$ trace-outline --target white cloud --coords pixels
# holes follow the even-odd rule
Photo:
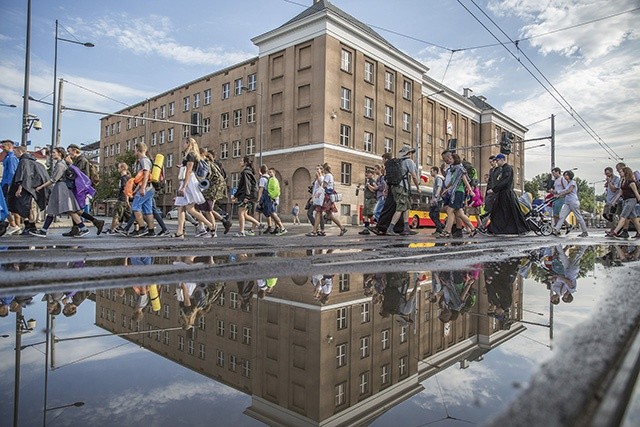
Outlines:
[[[89,23],[79,20],[76,24],[84,34],[90,34],[92,38],[98,39],[111,38],[119,47],[139,55],[153,55],[168,59],[184,64],[194,65],[225,66],[240,62],[254,56],[254,53],[233,50],[229,51],[222,47],[213,46],[205,49],[181,44],[171,35],[180,33],[179,29],[175,28],[170,18],[156,15],[152,15],[142,18],[131,18],[126,13],[118,16],[105,17],[95,22]]]

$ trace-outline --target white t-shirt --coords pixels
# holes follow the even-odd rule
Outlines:
[[[326,185],[325,189],[332,190],[334,189],[334,178],[332,174],[330,173],[326,173],[324,176],[324,177],[323,181]]]

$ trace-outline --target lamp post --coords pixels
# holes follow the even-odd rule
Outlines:
[[[30,65],[30,41],[31,19],[31,0],[28,0],[27,5],[27,20],[25,52],[24,90],[23,97],[23,114],[21,138],[21,145],[25,146],[27,145],[28,127],[27,127],[29,115],[29,87]]]
[[[0,103],[0,106],[5,107],[14,108],[18,107],[14,104],[8,104]]]
[[[59,123],[56,119],[57,111],[60,108],[56,106],[57,100],[57,90],[56,86],[57,80],[57,70],[58,48],[58,41],[62,41],[87,47],[94,47],[95,45],[89,42],[82,42],[74,40],[62,38],[58,36],[58,32],[59,24],[57,19],[55,22],[55,35],[54,58],[53,85],[53,102],[51,127],[52,129],[51,141],[50,162],[52,165],[52,155],[53,149],[57,146],[59,131]]]

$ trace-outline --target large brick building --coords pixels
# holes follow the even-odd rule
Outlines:
[[[481,175],[488,170],[487,156],[498,151],[497,144],[503,131],[510,131],[521,141],[527,129],[494,108],[482,97],[470,96],[471,90],[459,94],[427,76],[428,67],[397,49],[369,27],[327,1],[315,0],[313,5],[281,26],[251,39],[260,51],[257,57],[202,77],[103,118],[100,143],[102,152],[101,166],[114,168],[115,156],[125,150],[131,150],[139,140],[146,142],[152,155],[164,153],[168,168],[166,192],[158,202],[165,210],[171,207],[177,184],[177,170],[174,166],[181,161],[181,139],[190,134],[193,121],[201,124],[201,135],[196,137],[200,145],[216,152],[229,174],[229,185],[233,188],[237,182],[241,158],[246,155],[255,156],[256,164],[264,163],[275,168],[282,187],[281,206],[284,213],[295,203],[304,205],[315,165],[326,162],[330,164],[337,183],[336,189],[344,195],[339,214],[346,220],[357,212],[363,196],[356,196],[355,187],[364,181],[364,169],[380,162],[380,156],[387,151],[395,153],[406,143],[419,149],[416,158],[424,170],[440,163],[440,152],[454,139],[462,156],[473,163]],[[516,143],[509,162],[514,165],[516,189],[522,185],[524,160],[521,144]]]

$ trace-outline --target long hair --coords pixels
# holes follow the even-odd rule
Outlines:
[[[453,160],[453,164],[456,165],[461,164],[461,160],[460,156],[456,153],[452,153],[454,154],[451,154]]]
[[[625,167],[622,168],[622,172],[623,178],[626,182],[631,182],[635,181],[635,177],[633,172],[631,168],[625,166]]]
[[[183,152],[185,156],[190,153],[191,153],[195,156],[195,160],[197,161],[201,160],[200,151],[197,143],[195,139],[191,137],[185,138],[185,140],[187,144],[187,146]]]
[[[255,171],[253,163],[250,157],[246,156],[243,157],[243,162],[245,166],[249,168],[255,173]]]
[[[331,173],[331,168],[329,164],[328,163],[324,163],[323,165],[322,163],[322,166],[325,172],[327,173]]]

